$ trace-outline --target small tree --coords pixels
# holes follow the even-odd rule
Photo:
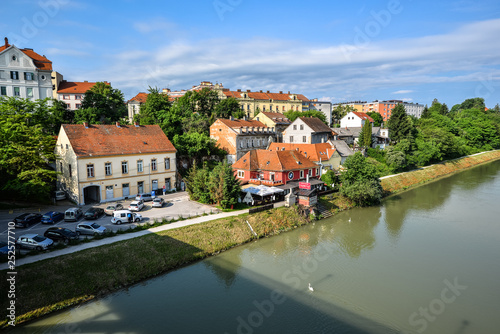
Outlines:
[[[371,147],[372,141],[372,126],[370,122],[366,120],[359,135],[358,144],[361,147]]]
[[[403,139],[407,138],[411,136],[414,129],[413,125],[410,119],[406,113],[403,104],[398,104],[392,111],[391,116],[388,122],[388,126],[390,133],[391,140],[394,142],[398,142]]]

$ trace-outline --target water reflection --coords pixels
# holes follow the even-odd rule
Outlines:
[[[226,289],[230,288],[233,284],[236,278],[239,274],[239,270],[241,266],[241,257],[237,256],[233,257],[231,262],[228,261],[216,256],[206,261],[202,262],[208,270],[215,274],[219,281],[223,283]]]

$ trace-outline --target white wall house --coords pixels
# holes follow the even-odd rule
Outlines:
[[[52,62],[45,57],[38,54],[31,49],[19,49],[14,45],[10,45],[6,36],[4,45],[0,46],[0,96],[25,98],[33,100],[52,97],[52,84],[51,80],[52,66]]]
[[[58,175],[58,188],[65,191],[69,197],[80,205],[118,200],[133,197],[137,194],[165,188],[169,190],[176,187],[176,150],[158,125],[148,125],[144,126],[132,125],[92,125],[86,124],[62,125],[58,137],[55,152],[60,159],[56,162]]]
[[[283,133],[283,143],[305,143],[309,144],[324,143],[333,137],[332,130],[324,123],[319,119],[315,117],[298,117],[289,125]]]
[[[340,120],[341,128],[359,127],[363,127],[366,121],[373,123],[374,121],[372,118],[365,113],[359,112],[350,112]]]

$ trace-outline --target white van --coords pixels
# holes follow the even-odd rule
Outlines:
[[[80,219],[83,215],[83,211],[79,208],[73,207],[75,208],[69,208],[69,209],[65,211],[64,217],[64,221],[76,221]]]
[[[142,216],[138,213],[133,212],[129,210],[118,210],[113,212],[113,218],[111,219],[111,223],[119,225],[123,223],[134,222],[138,222],[142,220]],[[132,218],[132,221],[130,221],[130,218]]]

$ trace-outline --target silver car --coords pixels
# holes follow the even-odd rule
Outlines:
[[[36,234],[27,234],[19,237],[16,241],[16,247],[21,248],[33,249],[40,250],[45,250],[52,246],[54,242],[50,239],[40,235]]]
[[[79,224],[76,226],[76,233],[79,235],[100,235],[104,234],[107,230],[106,228],[96,223],[88,222],[84,222]]]
[[[163,198],[159,197],[158,197],[153,200],[152,207],[159,207],[159,208],[163,207],[163,206],[165,202]]]

